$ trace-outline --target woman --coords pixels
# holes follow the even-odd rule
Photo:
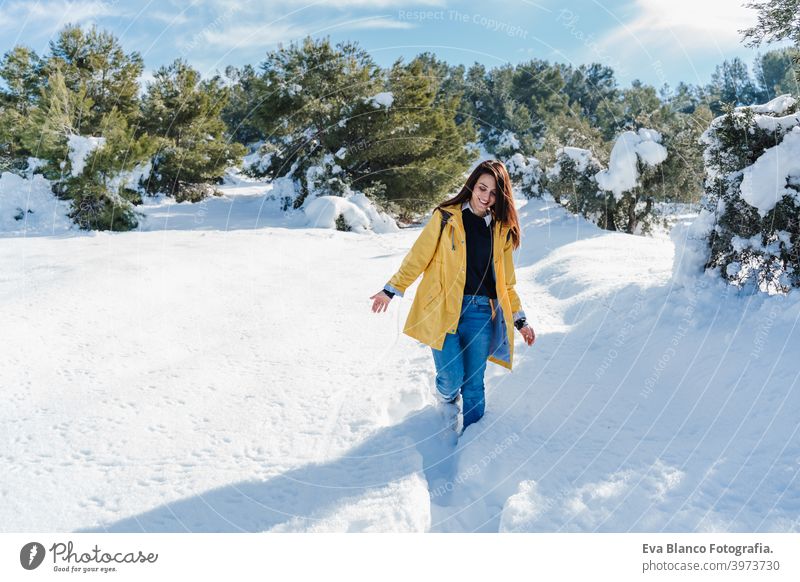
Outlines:
[[[403,330],[406,334],[431,346],[436,370],[436,388],[442,401],[463,409],[463,429],[478,420],[485,414],[484,375],[488,360],[511,370],[514,349],[513,328],[517,328],[529,346],[535,341],[535,333],[526,321],[519,297],[514,289],[515,279],[512,251],[520,246],[520,230],[509,176],[503,162],[488,159],[477,166],[456,196],[438,205],[396,273],[380,292],[371,297],[373,312],[386,311],[393,295],[400,295],[423,274]]]

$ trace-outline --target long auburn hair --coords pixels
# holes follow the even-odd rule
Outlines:
[[[496,201],[490,208],[493,219],[508,226],[511,234],[513,249],[517,249],[520,245],[521,233],[517,214],[514,204],[511,180],[505,165],[499,160],[490,159],[480,162],[471,173],[466,182],[455,196],[437,205],[436,208],[440,209],[445,206],[460,204],[471,199],[473,190],[480,176],[488,173],[494,177],[497,185]]]

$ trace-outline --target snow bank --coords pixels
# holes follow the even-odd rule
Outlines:
[[[334,196],[320,196],[312,200],[304,206],[304,211],[308,219],[308,225],[312,227],[336,229],[336,221],[341,215],[350,229],[357,232],[364,232],[368,230],[369,220],[365,213],[356,205],[342,197]]]
[[[37,173],[27,179],[11,172],[3,172],[0,176],[0,236],[25,236],[54,234],[78,230],[69,217],[70,205],[68,201],[60,200],[52,193],[50,182]]]
[[[519,211],[524,245],[514,254],[518,292],[538,338],[529,348],[516,333],[514,372],[489,364],[486,374],[486,417],[466,429],[456,445],[441,438],[445,429],[432,398],[436,375],[429,349],[401,332],[417,283],[384,314],[372,313],[367,296],[384,285],[420,234],[417,227],[375,238],[304,228],[251,228],[271,184],[255,183],[223,187],[226,196],[197,203],[172,203],[162,214],[205,210],[204,222],[150,232],[99,233],[95,236],[18,238],[0,246],[0,318],[15,335],[0,351],[0,385],[9,387],[0,418],[7,435],[0,465],[7,502],[0,505],[3,531],[236,532],[249,531],[757,531],[797,531],[800,392],[796,386],[800,297],[737,296],[702,284],[678,293],[670,279],[673,248],[669,241],[604,231],[547,200],[529,199]],[[312,333],[297,321],[298,314],[315,323]]]
[[[353,204],[360,208],[370,221],[370,228],[373,232],[382,233],[398,232],[400,230],[395,220],[387,213],[378,210],[372,202],[363,192],[356,191],[347,199]]]
[[[342,148],[335,154],[326,153],[317,164],[309,166],[305,175],[308,194],[302,206],[310,226],[320,228],[336,228],[336,220],[340,215],[351,230],[357,232],[372,231],[378,233],[395,232],[399,230],[394,219],[384,212],[378,210],[374,203],[363,193],[351,189],[342,167],[335,160],[343,155]]]

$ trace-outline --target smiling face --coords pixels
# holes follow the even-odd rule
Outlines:
[[[495,202],[496,198],[496,181],[493,175],[489,173],[483,173],[478,179],[473,189],[470,204],[473,210],[480,215],[484,215]]]

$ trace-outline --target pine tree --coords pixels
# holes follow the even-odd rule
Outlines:
[[[559,65],[565,84],[563,90],[568,99],[567,105],[571,114],[585,117],[589,124],[596,128],[604,124],[609,117],[608,105],[616,102],[621,97],[613,71],[610,67],[597,63],[593,63],[589,65],[580,65],[576,70],[568,65]]]
[[[59,68],[55,68],[51,73],[38,101],[22,128],[22,143],[25,148],[46,161],[41,173],[53,182],[53,190],[60,197],[71,201],[70,217],[83,229],[97,229],[125,230],[136,227],[137,221],[132,204],[140,202],[137,185],[128,183],[128,174],[151,155],[153,150],[152,140],[146,136],[136,137],[125,116],[113,108],[101,118],[94,136],[85,136],[80,133],[81,120],[85,119],[85,112],[92,109],[93,101],[86,95],[85,86],[74,92],[69,89]],[[69,143],[71,139],[91,138],[102,140],[102,145],[91,152],[82,163],[82,169],[73,167]]]
[[[555,151],[555,160],[547,173],[547,188],[557,202],[573,213],[581,215],[607,228],[605,222],[606,214],[605,210],[606,196],[601,193],[594,176],[602,169],[601,163],[590,150],[572,146],[566,146]]]
[[[726,60],[716,67],[711,80],[706,89],[709,105],[714,115],[720,115],[727,103],[736,106],[754,104],[758,97],[758,90],[750,75],[747,67],[740,58],[735,57],[730,61]]]
[[[751,0],[744,5],[757,11],[758,24],[753,27],[740,31],[746,40],[746,46],[757,46],[764,42],[771,43],[786,39],[792,40],[795,45],[800,48],[800,0]]]
[[[41,75],[41,60],[35,52],[25,46],[17,46],[5,54],[0,62],[0,76],[6,85],[0,90],[0,170],[22,171],[27,164],[26,158],[32,153],[23,146],[23,130],[27,119],[39,96],[43,82]]]
[[[224,73],[230,84],[229,98],[221,113],[221,117],[230,131],[232,139],[238,143],[249,144],[260,141],[265,139],[265,135],[257,125],[254,115],[260,105],[259,98],[263,91],[260,86],[261,81],[252,65],[246,64],[240,69],[233,66],[227,66]]]
[[[142,104],[142,121],[138,131],[160,138],[160,146],[152,161],[151,172],[147,180],[147,190],[152,193],[163,192],[175,196],[176,200],[199,200],[214,192],[213,183],[219,182],[224,171],[228,166],[236,164],[246,150],[243,145],[231,142],[225,135],[226,127],[220,115],[227,101],[228,91],[217,77],[202,81],[198,72],[181,59],[176,59],[171,65],[162,67],[155,73],[153,81],[149,83]]]
[[[760,100],[765,101],[771,100],[778,95],[789,93],[800,96],[800,90],[797,76],[793,67],[793,63],[800,60],[800,50],[795,48],[788,48],[769,51],[756,59],[754,68],[755,76],[759,86]]]
[[[152,156],[158,141],[146,134],[137,136],[135,130],[128,125],[126,117],[113,108],[102,120],[100,131],[104,143],[88,155],[82,173],[66,178],[65,190],[73,201],[73,208],[70,215],[82,228],[89,229],[127,230],[137,227],[138,220],[133,206],[141,203],[140,184],[136,183],[137,176],[134,170],[141,166]]]
[[[401,218],[407,218],[425,211],[452,192],[463,181],[463,177],[476,153],[466,145],[477,137],[470,121],[457,125],[455,116],[461,96],[439,97],[438,78],[427,69],[424,60],[415,59],[405,65],[399,58],[389,71],[387,88],[392,97],[391,105],[378,107],[370,103],[362,103],[347,122],[346,129],[364,137],[369,145],[347,153],[345,161],[359,188],[372,186],[385,187],[385,199],[401,208]]]
[[[664,162],[669,156],[666,148],[662,145],[663,137],[659,132],[648,128],[640,128],[636,132],[628,130],[618,135],[611,152],[608,169],[595,173],[595,178],[600,188],[603,211],[597,218],[596,223],[605,229],[623,231],[630,234],[649,234],[656,216],[654,204],[662,181],[660,173]]]
[[[567,101],[564,97],[563,92],[565,81],[558,66],[551,65],[546,61],[535,59],[524,63],[518,64],[515,68],[512,84],[512,91],[511,96],[513,100],[523,105],[530,111],[531,117],[539,127],[535,131],[534,139],[537,140],[542,137],[546,124],[553,118],[567,111]]]
[[[287,48],[280,44],[278,49],[269,53],[261,66],[262,73],[258,83],[254,83],[256,107],[253,114],[253,124],[269,141],[270,163],[255,170],[255,174],[275,178],[290,174],[301,182],[304,189],[306,171],[343,147],[349,151],[357,149],[368,137],[364,135],[356,135],[346,127],[352,117],[358,113],[365,100],[381,91],[383,81],[381,71],[369,54],[355,43],[340,43],[333,47],[327,37],[317,40],[307,37],[300,43],[291,43]],[[295,200],[295,207],[303,203],[304,194]]]
[[[68,151],[68,139],[70,135],[80,135],[79,127],[87,111],[93,107],[93,101],[87,96],[85,87],[81,87],[74,91],[68,88],[63,74],[58,67],[49,73],[46,85],[42,88],[39,100],[23,123],[21,133],[21,143],[33,156],[47,161],[42,170],[46,178],[58,181],[70,172]]]
[[[139,79],[143,69],[143,60],[138,52],[125,53],[114,34],[98,30],[94,24],[87,33],[76,25],[66,25],[57,38],[49,43],[50,51],[43,65],[43,74],[48,75],[57,69],[63,74],[66,87],[73,92],[83,91],[92,102],[92,106],[80,121],[78,128],[83,134],[89,134],[100,125],[103,117],[114,109],[124,115],[129,122],[134,122],[138,112]]]
[[[796,116],[790,115],[798,110],[796,102],[784,96],[776,98],[781,104],[774,103],[766,108],[728,106],[722,116],[715,118],[704,135],[706,170],[706,187],[700,216],[695,221],[695,228],[705,244],[707,260],[704,268],[714,270],[732,284],[747,289],[785,293],[792,287],[800,287],[800,203],[798,199],[800,176],[775,174],[782,166],[775,160],[783,157],[784,165],[792,154],[792,149],[784,149],[782,145],[787,138],[796,143],[799,136]],[[771,192],[768,185],[752,181],[745,192],[745,181],[754,179],[754,168],[759,164],[766,164],[767,175],[776,178],[777,192]],[[779,116],[783,122],[769,121]]]

